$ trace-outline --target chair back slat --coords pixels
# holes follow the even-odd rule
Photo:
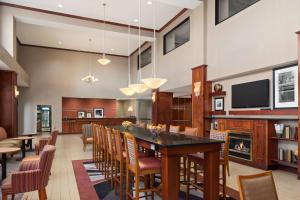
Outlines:
[[[192,136],[197,136],[198,129],[196,128],[189,127],[185,127],[185,129],[184,134]]]
[[[222,143],[221,146],[221,152],[220,150],[221,157],[228,157],[229,144],[228,131],[211,130],[210,133],[210,139],[219,140],[219,141],[223,141],[226,143]]]
[[[135,138],[132,134],[128,133],[126,133],[124,134],[125,144],[125,148],[127,156],[126,157],[126,161],[129,166],[137,167],[138,160],[137,151],[137,146]]]
[[[121,160],[123,149],[121,135],[119,131],[114,129],[113,130],[114,136],[115,136],[116,152],[116,157],[120,158]]]
[[[180,130],[180,126],[176,126],[170,125],[169,132],[174,133],[178,133]]]

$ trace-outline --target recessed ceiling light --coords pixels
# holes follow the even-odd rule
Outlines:
[[[62,8],[64,6],[61,4],[56,5],[60,8]]]
[[[147,3],[148,5],[152,5],[152,1],[148,1]]]
[[[132,20],[135,22],[136,22],[140,21],[137,19]]]
[[[61,45],[62,43],[62,41],[58,41],[58,44]]]

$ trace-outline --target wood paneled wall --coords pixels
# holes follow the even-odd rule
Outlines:
[[[0,71],[0,112],[1,110],[0,119],[0,126],[4,128],[6,131],[8,135],[8,137],[17,137],[17,98],[15,98],[15,87],[17,84],[17,75],[15,72],[9,71]]]
[[[96,108],[103,108],[104,110],[104,117],[116,117],[116,100],[114,99],[106,99],[86,98],[75,98],[63,97],[62,100],[62,118],[77,118],[77,112],[82,111],[87,112],[91,112],[93,118],[93,109]]]
[[[173,119],[172,125],[178,125],[180,126],[180,130],[183,131],[185,130],[185,127],[191,127],[192,125],[192,107],[191,102],[192,104],[191,98],[183,97],[175,97],[177,98],[173,98]]]
[[[194,92],[192,92],[192,126],[196,128],[198,128],[198,135],[201,136],[206,136],[210,133],[209,132],[210,121],[204,117],[208,116],[211,111],[211,106],[212,102],[211,98],[209,94],[211,91],[212,83],[207,81],[207,67],[206,65],[202,65],[192,69],[192,91],[194,91],[194,83],[197,82],[201,82],[201,89],[200,96],[195,96]]]
[[[152,123],[155,124],[165,124],[170,125],[172,122],[172,115],[173,97],[173,93],[169,92],[159,92],[159,90],[154,90],[153,89],[152,94],[155,99],[154,103],[152,100]]]

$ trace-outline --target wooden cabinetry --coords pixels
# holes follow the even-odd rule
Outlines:
[[[252,159],[254,163],[262,168],[266,168],[268,165],[267,150],[266,150],[268,131],[267,127],[268,121],[266,120],[255,120],[253,124],[252,143]]]

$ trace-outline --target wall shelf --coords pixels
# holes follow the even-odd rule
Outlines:
[[[220,92],[213,92],[209,94],[211,97],[224,96],[226,96],[226,91],[222,91]]]
[[[298,109],[279,109],[275,110],[231,110],[229,111],[229,115],[298,115]]]
[[[285,141],[290,141],[297,142],[297,140],[295,139],[281,138],[275,137],[270,138],[274,140]]]
[[[210,115],[226,115],[226,111],[212,111],[211,110]]]
[[[276,159],[272,160],[274,162],[278,164],[279,165],[289,167],[298,169],[296,168],[298,168],[298,164],[293,163],[285,161],[275,160]]]

